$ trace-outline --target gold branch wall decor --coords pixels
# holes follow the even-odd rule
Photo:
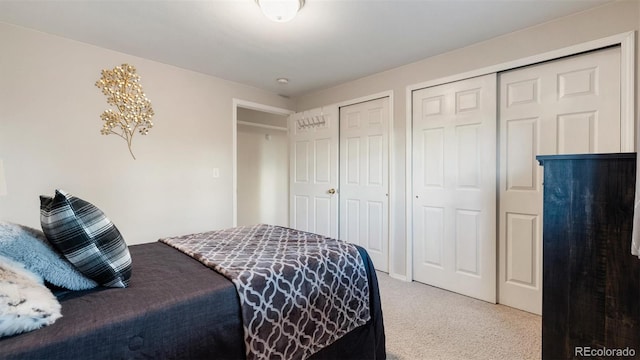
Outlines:
[[[127,64],[123,64],[111,70],[102,70],[100,79],[96,82],[96,86],[101,89],[103,94],[107,96],[107,103],[115,107],[116,110],[110,109],[104,111],[100,117],[104,123],[100,133],[104,135],[114,134],[124,139],[127,143],[130,153],[134,160],[136,159],[132,149],[132,139],[136,131],[143,135],[147,135],[149,131],[153,126],[151,119],[154,114],[151,103],[146,97],[142,89],[140,82],[140,77],[136,72],[135,67]]]

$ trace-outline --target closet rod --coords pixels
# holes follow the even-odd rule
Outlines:
[[[285,127],[275,126],[262,124],[250,122],[242,121],[237,121],[237,125],[242,125],[258,127],[263,128],[274,130],[284,131],[288,131],[289,130]]]

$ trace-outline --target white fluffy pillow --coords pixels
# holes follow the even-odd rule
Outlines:
[[[54,323],[61,316],[61,305],[48,288],[43,285],[43,280],[33,273],[27,270],[20,264],[4,256],[0,256],[0,337],[31,331]]]

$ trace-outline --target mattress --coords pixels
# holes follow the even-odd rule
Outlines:
[[[186,255],[162,243],[148,243],[129,247],[133,262],[130,286],[124,289],[110,288],[76,292],[65,292],[58,294],[64,316],[51,326],[0,340],[0,359],[112,359],[121,358],[142,359],[245,359],[242,322],[237,292],[231,281]],[[366,324],[352,331],[328,347],[313,355],[312,359],[385,359],[384,330],[375,271],[366,252],[359,248],[369,276],[371,320]]]

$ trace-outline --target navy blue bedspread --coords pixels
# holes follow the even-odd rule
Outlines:
[[[59,296],[64,316],[51,326],[16,336],[0,339],[0,359],[48,359],[52,360],[95,359],[245,359],[245,354],[240,307],[235,287],[228,279],[184,254],[164,244],[157,242],[130,246],[133,265],[130,287],[123,289],[114,288],[64,293]],[[365,250],[358,247],[366,266],[370,289],[371,320],[366,324],[350,332],[326,348],[313,355],[312,359],[386,359],[384,327],[376,274],[370,259]]]

